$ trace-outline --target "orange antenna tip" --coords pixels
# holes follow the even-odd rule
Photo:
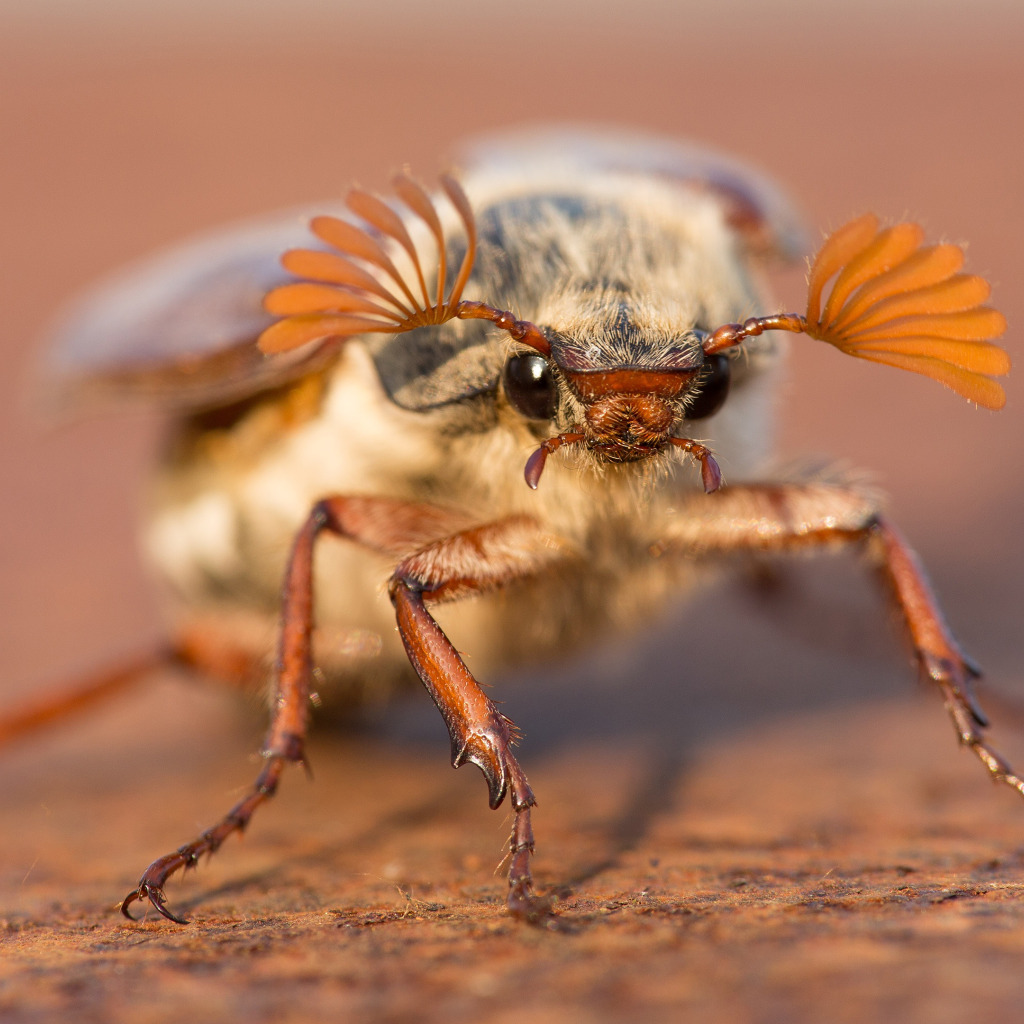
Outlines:
[[[991,288],[983,278],[958,273],[964,261],[961,248],[950,244],[922,248],[924,234],[919,225],[907,222],[881,229],[872,213],[841,227],[827,239],[810,269],[805,333],[850,355],[929,376],[977,404],[996,410],[1006,402],[1003,388],[988,377],[1005,375],[1010,369],[1009,356],[990,340],[1004,333],[1007,321],[999,311],[984,305]],[[829,281],[834,281],[827,299],[822,296]]]

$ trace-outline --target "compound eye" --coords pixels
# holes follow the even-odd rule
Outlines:
[[[526,418],[537,420],[551,420],[555,410],[555,383],[547,360],[535,352],[511,356],[504,366],[502,378],[505,391],[511,405]]]
[[[719,353],[706,358],[705,365],[698,378],[698,393],[686,410],[685,415],[686,420],[697,420],[711,416],[722,407],[728,395],[731,376],[730,359],[727,355]]]

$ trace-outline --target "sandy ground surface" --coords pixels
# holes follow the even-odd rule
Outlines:
[[[1024,992],[1024,808],[957,750],[937,698],[916,690],[905,656],[853,559],[801,566],[768,609],[740,585],[727,585],[630,643],[496,684],[527,738],[521,754],[539,797],[537,879],[561,900],[559,929],[526,928],[505,918],[500,862],[509,819],[489,810],[474,771],[451,772],[443,726],[423,699],[359,736],[316,735],[311,784],[295,771],[246,837],[170,890],[193,924],[125,923],[113,908],[149,861],[211,821],[249,779],[261,725],[226,695],[171,676],[0,755],[0,1018],[7,1020],[452,1020],[701,1020],[720,1022],[1016,1019]],[[429,174],[459,139],[475,131],[546,117],[618,123],[698,138],[757,161],[800,197],[811,224],[835,224],[864,209],[919,218],[938,234],[971,241],[972,268],[990,275],[1011,325],[1024,323],[1019,239],[1023,230],[1020,23],[983,15],[968,29],[898,23],[808,31],[780,14],[767,37],[704,20],[587,25],[571,33],[559,21],[466,27],[455,42],[356,23],[271,38],[247,31],[156,36],[0,33],[0,258],[2,262],[0,576],[0,699],[7,703],[154,643],[160,616],[134,552],[134,497],[160,433],[157,417],[125,411],[47,431],[34,426],[22,403],[30,348],[61,301],[93,279],[160,244],[223,220],[338,193],[353,178],[378,186],[405,160]],[[1008,408],[997,416],[970,409],[932,384],[841,358],[801,345],[781,406],[789,454],[829,452],[872,469],[936,579],[951,620],[999,693],[1024,699],[1020,665],[1024,411],[1012,380]],[[1024,740],[1004,727],[998,743],[1024,763]],[[779,285],[799,305],[798,276]]]

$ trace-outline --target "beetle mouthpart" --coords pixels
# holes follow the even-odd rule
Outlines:
[[[524,472],[525,481],[531,489],[536,490],[547,459],[548,455],[564,445],[580,443],[585,440],[586,435],[582,433],[563,433],[552,438],[546,439],[527,461]]]
[[[703,488],[709,494],[719,489],[722,483],[722,473],[713,453],[701,443],[686,438],[670,437],[666,441],[692,455],[700,463]],[[564,445],[581,443],[587,439],[584,433],[564,433],[545,440],[529,458],[525,467],[524,474],[526,482],[531,489],[536,490],[547,459],[548,455]],[[653,454],[661,448],[648,450],[645,455]]]
[[[711,451],[701,443],[688,439],[672,437],[668,441],[675,446],[692,455],[700,463],[702,482],[705,492],[710,494],[718,490],[722,483],[722,476],[720,468]]]
[[[636,461],[646,458],[662,449],[677,418],[677,410],[671,402],[660,395],[648,393],[616,393],[598,399],[587,405],[585,414],[591,445],[612,461]]]
[[[717,491],[722,483],[722,472],[711,450],[701,443],[693,440],[647,431],[651,435],[641,443],[628,433],[614,436],[605,441],[582,432],[566,432],[544,440],[527,461],[524,472],[525,481],[531,489],[536,490],[549,455],[565,445],[585,443],[593,451],[598,452],[610,461],[621,462],[640,461],[662,451],[666,444],[670,444],[693,456],[700,465],[702,484],[706,493]],[[617,396],[622,399],[633,398],[648,398],[652,396]]]

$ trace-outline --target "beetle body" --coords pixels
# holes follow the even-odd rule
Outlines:
[[[581,403],[562,379],[552,383],[553,415],[526,416],[512,403],[502,376],[515,344],[488,323],[457,320],[395,336],[365,336],[349,342],[331,365],[239,408],[236,419],[203,411],[181,420],[154,488],[145,544],[153,562],[169,584],[180,616],[208,624],[239,623],[242,608],[259,652],[272,650],[287,549],[316,499],[333,492],[435,502],[456,508],[472,523],[518,513],[534,516],[549,526],[573,554],[573,569],[445,609],[445,624],[486,673],[523,658],[540,658],[650,616],[683,581],[686,568],[648,555],[664,534],[665,517],[678,516],[701,488],[691,465],[679,455],[633,463],[608,461],[588,452],[575,453],[565,472],[549,473],[535,493],[522,486],[522,463],[545,435],[579,421]],[[566,336],[586,340],[609,366],[656,364],[665,350],[692,336],[692,328],[740,319],[761,306],[745,256],[743,239],[727,224],[722,202],[707,193],[634,173],[568,174],[543,165],[508,182],[485,172],[462,179],[480,224],[480,253],[468,288]],[[388,560],[353,545],[329,545],[318,553],[318,572],[326,582],[317,591],[318,667],[348,693],[373,701],[412,677],[383,586]],[[769,453],[781,337],[768,335],[734,362],[729,398],[717,415],[700,421],[732,479],[755,479]]]
[[[313,247],[286,252],[282,265],[306,281],[294,282],[276,263],[287,241],[302,242],[302,218],[290,214],[182,249],[126,278],[76,313],[58,344],[55,364],[77,391],[126,390],[172,401],[178,418],[151,493],[145,545],[170,594],[176,657],[216,673],[272,680],[273,702],[262,770],[251,789],[214,827],[149,867],[121,910],[144,898],[170,919],[162,887],[170,875],[214,851],[276,791],[285,764],[301,761],[314,685],[333,706],[378,700],[418,677],[449,726],[454,767],[471,761],[484,772],[493,808],[508,797],[514,813],[509,860],[509,909],[533,921],[551,912],[531,886],[533,793],[512,750],[518,733],[477,681],[509,665],[627,631],[657,614],[670,597],[734,555],[761,556],[843,544],[864,547],[888,580],[923,671],[942,694],[960,738],[995,776],[1024,793],[1024,783],[988,745],[970,687],[977,671],[956,645],[912,551],[866,490],[836,481],[771,479],[768,467],[784,331],[808,334],[853,355],[931,376],[972,401],[998,409],[1009,359],[989,339],[1005,328],[982,279],[958,273],[963,253],[955,246],[921,247],[923,233],[912,223],[884,229],[869,215],[834,232],[811,267],[807,313],[761,316],[756,264],[767,253],[793,256],[800,234],[789,208],[761,178],[720,157],[658,141],[553,133],[481,149],[461,180],[441,179],[447,204],[402,175],[394,182],[404,208],[354,190],[341,217],[315,216]]]

